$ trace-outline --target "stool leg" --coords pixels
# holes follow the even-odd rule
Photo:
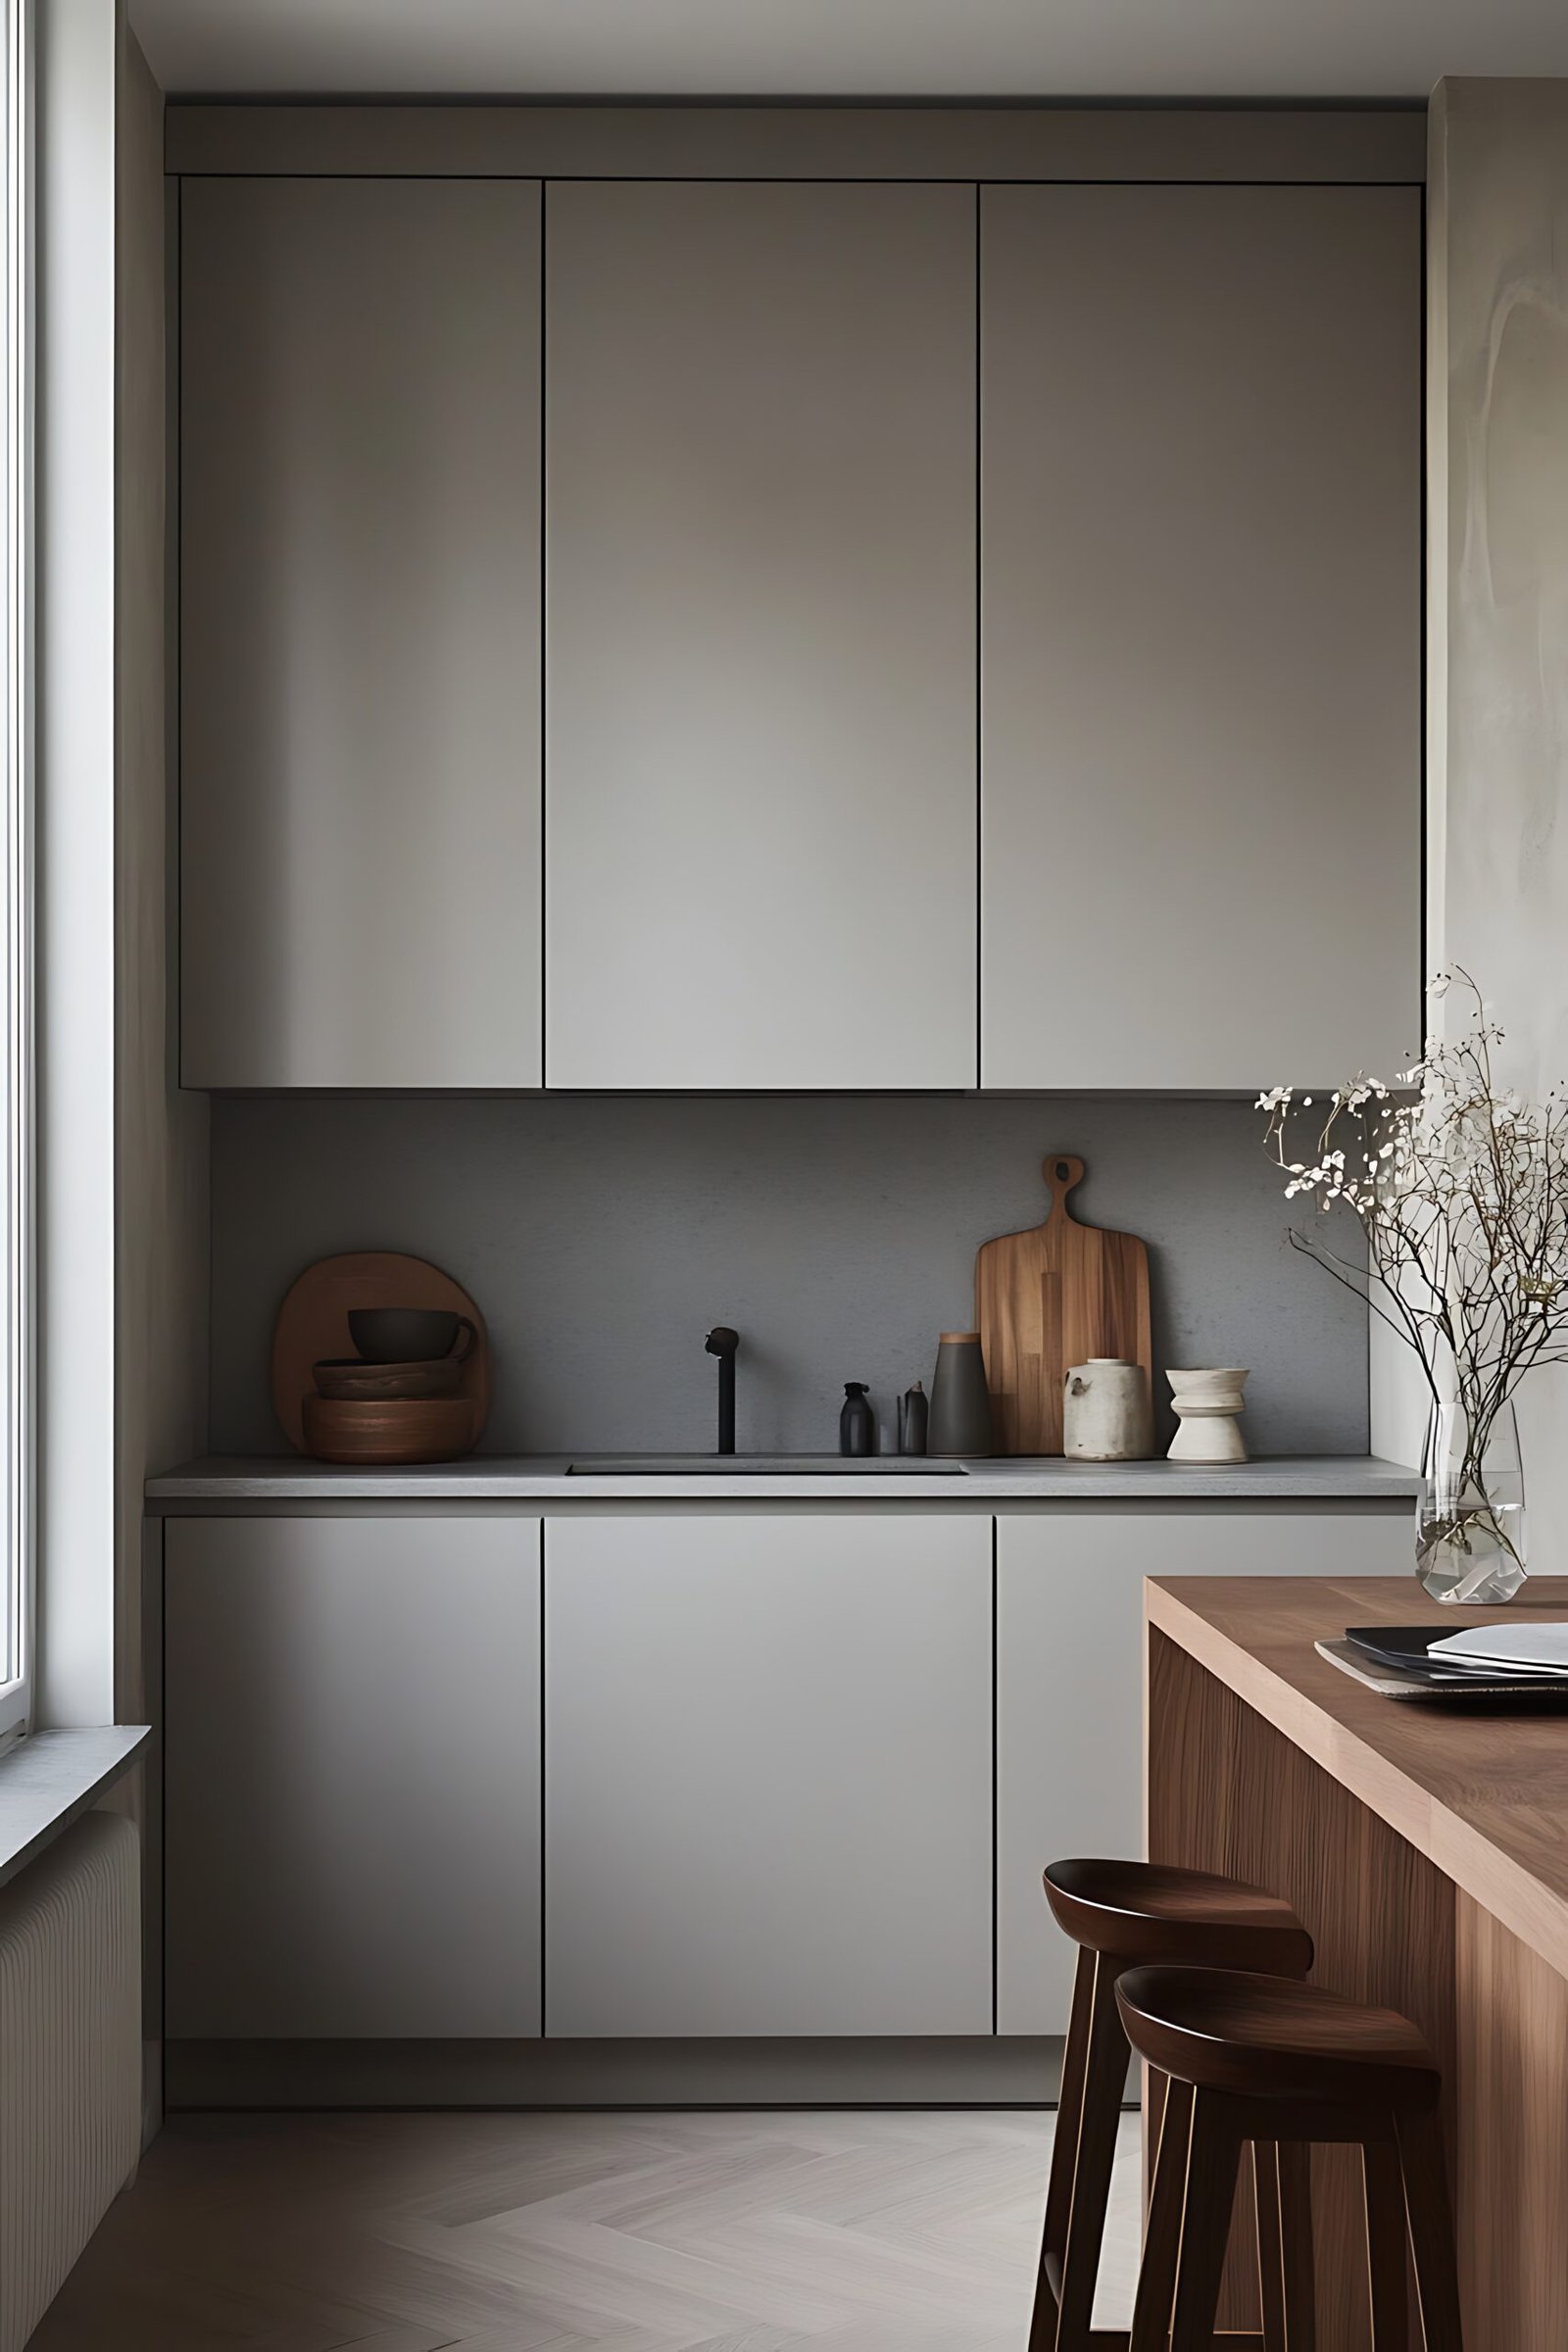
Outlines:
[[[1426,2352],[1463,2352],[1454,2234],[1441,2132],[1437,2117],[1431,2114],[1400,2116],[1397,2123],[1398,2147],[1403,2179],[1406,2210]]]
[[[1117,1965],[1099,1953],[1095,1957],[1084,2069],[1083,2094],[1060,2283],[1055,2352],[1083,2352],[1088,2343],[1121,2107],[1130,2054],[1113,1994]]]
[[[1362,2154],[1373,2352],[1407,2352],[1408,2327],[1404,2195],[1398,2149],[1388,2143],[1363,2144]]]
[[[1309,2187],[1309,2150],[1292,2143],[1255,2142],[1252,2150],[1258,2235],[1260,2289],[1265,2352],[1314,2352],[1315,2307]]]
[[[1241,2142],[1237,2129],[1222,2100],[1210,2093],[1197,2092],[1194,2102],[1170,2352],[1210,2352],[1235,2196]]]
[[[1163,2110],[1128,2352],[1167,2352],[1180,2243],[1191,2127],[1193,2095],[1190,2085],[1171,2080],[1165,2082]]]
[[[1285,2306],[1283,2239],[1277,2142],[1254,2141],[1252,2152],[1259,2278],[1259,2290],[1264,2352],[1288,2352],[1289,2343]]]
[[[1316,2340],[1314,2252],[1310,2185],[1310,2148],[1304,2144],[1280,2143],[1277,2148],[1280,2187],[1283,2263],[1289,2352],[1314,2352]]]
[[[1082,2121],[1085,2073],[1095,1977],[1095,1955],[1085,1947],[1079,1947],[1050,2171],[1038,2276],[1027,2352],[1055,2352],[1058,2303],[1048,2266],[1054,2260],[1056,2278],[1060,2278],[1065,2252],[1075,2163]]]

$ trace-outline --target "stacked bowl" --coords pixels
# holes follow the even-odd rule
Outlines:
[[[348,1325],[356,1355],[318,1361],[312,1370],[316,1389],[303,1401],[305,1446],[317,1458],[345,1463],[405,1464],[452,1459],[469,1451],[479,1436],[480,1407],[465,1388],[465,1365],[478,1339],[472,1320],[452,1310],[376,1305],[349,1310]]]

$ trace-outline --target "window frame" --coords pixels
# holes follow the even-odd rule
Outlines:
[[[3,945],[4,1072],[4,1259],[3,1513],[0,1602],[7,1624],[6,1651],[17,1670],[0,1685],[0,1751],[30,1729],[34,1683],[36,1608],[36,1184],[34,917],[34,79],[33,0],[4,0],[4,759],[5,784]]]

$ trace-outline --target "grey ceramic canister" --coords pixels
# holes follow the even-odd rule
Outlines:
[[[928,1454],[970,1458],[990,1456],[994,1449],[990,1397],[978,1332],[941,1333],[929,1408],[927,1444]]]

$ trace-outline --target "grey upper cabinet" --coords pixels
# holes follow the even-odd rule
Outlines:
[[[568,184],[549,187],[547,213],[547,1074],[551,1086],[594,1088],[965,1088],[976,1084],[975,191],[942,184]]]
[[[540,190],[528,181],[195,178],[182,183],[181,526],[182,1079],[194,1087],[528,1087],[540,1081]]]
[[[1013,186],[982,192],[983,1085],[1004,1088],[1230,1089],[1396,1068],[1420,1036],[1421,196],[1397,186]]]
[[[535,2036],[541,2031],[540,1532],[538,1519],[454,1516],[175,1519],[166,1527],[165,1611],[167,2030],[172,2038]]]
[[[180,728],[183,1081],[192,1087],[1230,1090],[1395,1067],[1419,1035],[1421,199],[1412,187],[561,181],[193,176],[181,193]]]
[[[692,1514],[582,1516],[546,1521],[546,1739],[547,2031],[551,2036],[985,2034],[992,2030],[992,1633],[990,1518],[912,1512],[740,1514],[710,1509]]]

